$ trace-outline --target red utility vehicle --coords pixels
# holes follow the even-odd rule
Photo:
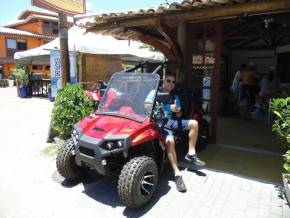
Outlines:
[[[97,111],[74,125],[71,136],[58,151],[57,158],[57,168],[60,174],[67,179],[72,180],[78,179],[81,175],[83,168],[95,169],[99,174],[106,175],[115,175],[119,176],[118,185],[117,189],[121,201],[127,206],[133,208],[138,208],[143,206],[151,199],[155,192],[157,187],[159,173],[163,167],[166,152],[165,142],[161,132],[160,125],[164,118],[161,108],[154,104],[149,108],[144,106],[145,99],[150,92],[155,92],[155,102],[166,102],[170,100],[170,95],[158,92],[160,77],[157,73],[129,73],[116,73],[112,76],[102,97]]]

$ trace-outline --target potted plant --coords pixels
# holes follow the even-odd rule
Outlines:
[[[48,90],[48,97],[51,102],[54,102],[54,99],[56,98],[52,97],[51,90],[51,84],[48,84],[47,88]]]
[[[29,68],[27,66],[23,65],[18,65],[16,69],[14,71],[13,69],[12,75],[14,75],[16,79],[16,83],[18,91],[19,97],[24,98],[26,98],[28,96],[29,74]]]
[[[286,97],[288,98],[284,98],[272,99],[271,104],[271,110],[275,115],[275,119],[273,124],[272,129],[275,132],[284,139],[285,143],[286,152],[283,156],[285,161],[283,165],[283,167],[286,171],[287,172],[282,174],[282,175],[287,201],[290,202],[290,113],[289,109],[290,105],[290,97]]]

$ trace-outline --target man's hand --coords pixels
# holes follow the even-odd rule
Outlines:
[[[174,104],[171,104],[171,108],[172,112],[178,113],[179,111],[180,113],[180,109],[181,108],[177,107],[176,101],[175,99]]]

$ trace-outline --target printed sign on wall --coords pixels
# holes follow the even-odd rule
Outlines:
[[[51,80],[51,93],[52,97],[55,97],[57,93],[58,90],[62,88],[61,69],[60,51],[55,50],[50,52],[50,60]],[[76,52],[69,52],[70,70],[70,82],[71,84],[75,84],[76,82]]]

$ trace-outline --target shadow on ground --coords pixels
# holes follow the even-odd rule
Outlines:
[[[281,184],[281,174],[283,171],[282,164],[283,166],[283,161],[282,156],[246,151],[238,149],[224,147],[222,146],[209,146],[206,150],[200,153],[200,156],[202,160],[206,161],[208,168],[222,171],[250,178],[257,179],[263,181],[267,181],[276,184]]]
[[[125,208],[123,212],[123,215],[127,217],[140,217],[147,213],[156,203],[157,205],[160,198],[161,198],[168,193],[171,187],[169,185],[169,181],[173,180],[172,179],[172,176],[171,169],[167,166],[166,165],[164,170],[159,177],[159,182],[157,190],[154,197],[151,200],[146,206],[140,209],[137,209]]]
[[[84,189],[83,193],[84,193],[91,198],[101,203],[113,207],[111,208],[121,207],[125,206],[120,202],[118,195],[117,188],[118,182],[118,178],[112,177],[108,177],[99,175],[94,171],[90,171],[83,179],[76,181],[72,182],[63,178],[56,170],[51,177],[55,182],[60,183],[63,187],[68,188],[72,188],[82,182]],[[157,190],[155,194],[151,200],[146,206],[142,208],[137,210],[138,209],[125,208],[123,212],[124,216],[131,217],[139,217],[146,213],[158,202],[160,198],[168,193],[171,187],[168,184],[171,179],[171,169],[166,166],[164,170],[159,177],[159,181]]]

